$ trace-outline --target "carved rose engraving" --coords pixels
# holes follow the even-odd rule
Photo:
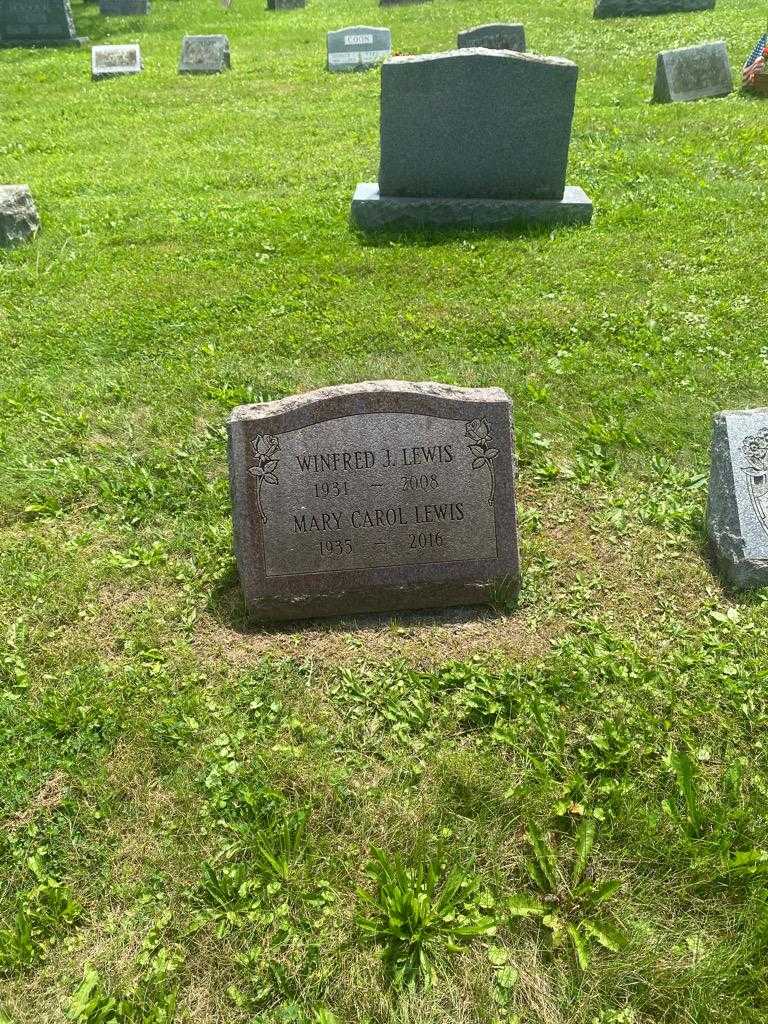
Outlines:
[[[742,451],[748,465],[742,468],[747,478],[748,489],[753,507],[759,522],[764,531],[768,534],[768,426],[755,434],[747,436],[742,443]]]
[[[485,418],[478,418],[466,424],[466,435],[469,440],[469,449],[473,456],[472,469],[487,468],[491,479],[490,495],[488,501],[489,505],[493,505],[495,500],[496,479],[494,461],[499,456],[499,450],[494,446],[490,428]]]
[[[263,509],[261,496],[264,483],[276,486],[278,482],[276,472],[279,461],[278,454],[281,450],[279,439],[276,435],[258,435],[251,443],[251,447],[255,465],[249,469],[249,473],[256,478],[256,500],[257,508],[263,524],[267,522],[268,518]]]

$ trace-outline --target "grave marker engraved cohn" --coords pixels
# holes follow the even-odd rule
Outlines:
[[[711,551],[721,573],[734,587],[741,588],[768,586],[768,409],[758,409],[721,412],[715,416],[712,445],[707,527]]]
[[[333,72],[342,72],[364,70],[374,67],[389,57],[391,50],[391,31],[386,28],[366,26],[357,26],[327,32],[327,69]]]
[[[270,403],[237,407],[229,418],[230,468],[236,557],[247,608],[253,619],[269,620],[480,603],[515,594],[520,584],[514,487],[514,449],[511,401],[501,389],[464,389],[433,383],[380,381],[332,387]]]

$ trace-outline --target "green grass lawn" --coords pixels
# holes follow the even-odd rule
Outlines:
[[[712,574],[702,545],[710,423],[715,409],[767,404],[768,342],[765,324],[768,104],[742,97],[650,107],[657,50],[724,37],[737,70],[765,23],[751,0],[719,0],[715,12],[595,23],[589,0],[522,0],[514,6],[456,0],[381,10],[370,0],[312,0],[305,11],[267,14],[259,0],[156,0],[149,19],[107,19],[75,0],[76,27],[94,43],[140,41],[147,67],[141,77],[91,84],[88,50],[0,50],[0,182],[30,184],[45,226],[36,243],[0,257],[0,1014],[2,1024],[275,1024],[513,1024],[758,1024],[768,1016],[768,775],[768,603],[727,593]],[[461,611],[247,629],[232,559],[224,422],[232,406],[333,383],[381,377],[505,387],[514,398],[518,433],[524,590],[515,612]],[[581,70],[568,178],[595,201],[594,225],[542,233],[391,234],[370,241],[349,228],[347,211],[356,183],[377,179],[378,74],[330,75],[325,71],[325,30],[362,23],[390,25],[396,52],[448,50],[459,29],[498,18],[524,21],[531,50],[574,58]],[[227,32],[234,68],[220,78],[176,75],[183,33]]]

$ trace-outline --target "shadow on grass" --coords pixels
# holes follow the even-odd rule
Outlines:
[[[328,632],[365,632],[375,629],[383,629],[399,624],[415,627],[430,625],[454,625],[471,622],[495,622],[513,613],[518,605],[518,587],[500,585],[492,594],[488,605],[461,606],[423,610],[368,613],[355,615],[278,621],[271,623],[249,621],[236,567],[234,563],[212,589],[206,609],[216,621],[241,635],[295,635],[310,630]]]
[[[421,228],[411,227],[386,227],[369,233],[352,224],[352,233],[359,245],[364,248],[381,248],[396,244],[429,248],[449,245],[457,241],[480,240],[487,238],[507,239],[511,241],[523,239],[534,239],[548,237],[555,231],[570,230],[582,230],[587,225],[542,225],[502,225],[495,227],[454,226]]]

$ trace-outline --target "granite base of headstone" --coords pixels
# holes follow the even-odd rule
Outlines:
[[[140,73],[143,69],[143,62],[139,44],[119,44],[115,45],[101,45],[92,47],[91,54],[91,74],[94,81]]]
[[[658,15],[672,13],[682,13],[712,10],[715,6],[715,0],[596,0],[594,10],[594,18],[629,17],[647,15]]]
[[[526,41],[524,25],[517,23],[491,23],[482,25],[459,32],[457,43],[459,49],[478,47],[526,52]]]
[[[141,16],[150,14],[151,5],[148,0],[99,0],[100,13],[105,16]]]
[[[379,0],[379,6],[409,5],[429,2],[429,0]]]
[[[179,68],[179,74],[215,74],[220,73],[231,68],[230,46],[228,36],[220,35],[205,35],[185,36],[183,40],[181,58]]]
[[[654,103],[664,103],[686,101],[725,96],[733,91],[732,74],[725,41],[719,41],[665,51],[658,54],[653,99]]]
[[[359,185],[352,200],[352,222],[370,231],[388,226],[457,226],[544,225],[590,222],[593,205],[582,189],[565,182],[578,69],[572,61],[510,51],[471,48],[437,54],[390,58],[382,67],[381,110],[381,149],[379,182]]]
[[[0,248],[10,249],[33,239],[40,229],[40,219],[29,187],[25,185],[0,185]]]
[[[0,48],[8,48],[20,46],[77,46],[86,44],[89,39],[77,35],[71,8],[70,0],[0,0]]]
[[[386,28],[366,26],[355,26],[327,32],[327,69],[332,72],[342,72],[366,70],[377,66],[390,56],[392,47],[390,30]]]
[[[299,9],[306,7],[306,0],[267,0],[267,10],[274,11],[292,10]]]
[[[768,586],[768,407],[758,409],[720,412],[715,416],[711,454],[707,527],[710,549],[719,571],[731,586],[740,589]]]
[[[260,621],[483,603],[514,598],[520,579],[514,485],[515,465],[511,402],[502,389],[466,389],[431,383],[377,381],[332,387],[270,403],[236,407],[229,420],[229,462],[237,562],[248,613]]]

